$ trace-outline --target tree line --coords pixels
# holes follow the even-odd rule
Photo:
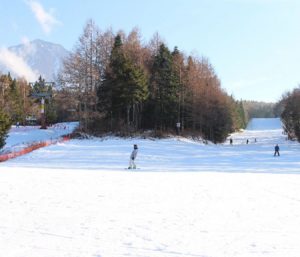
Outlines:
[[[4,145],[7,134],[12,124],[29,125],[35,125],[40,122],[41,115],[40,114],[41,105],[40,100],[34,97],[34,93],[42,93],[48,91],[52,94],[52,85],[50,88],[45,85],[45,81],[41,76],[36,82],[32,83],[27,82],[24,78],[14,78],[9,74],[0,74],[0,150]],[[61,116],[57,114],[60,110],[57,106],[59,100],[55,95],[54,100],[46,99],[46,116],[48,124],[63,120],[64,119],[59,120]]]
[[[84,28],[83,32],[69,57],[65,60],[64,65],[58,77],[59,91],[68,98],[69,109],[77,109],[82,131],[95,133],[104,132],[112,132],[124,134],[132,134],[140,131],[151,130],[157,135],[174,132],[176,124],[180,123],[181,133],[198,136],[216,143],[224,141],[229,133],[246,126],[246,120],[242,102],[237,101],[222,89],[220,80],[211,64],[207,58],[194,55],[186,55],[176,47],[171,51],[166,44],[157,33],[152,38],[149,42],[143,44],[139,30],[135,28],[127,35],[122,31],[115,33],[110,29],[102,32],[91,19]]]
[[[276,107],[275,109],[276,104],[274,103],[268,103],[259,101],[255,101],[243,100],[243,104],[247,119],[256,118],[270,118],[279,117],[278,113],[276,113]]]
[[[298,86],[298,87],[291,91],[284,94],[282,98],[278,104],[277,105],[277,109],[280,109],[281,115],[281,119],[283,123],[284,129],[287,134],[289,139],[295,139],[299,141],[300,143],[300,86]]]

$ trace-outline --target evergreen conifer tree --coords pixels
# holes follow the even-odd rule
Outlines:
[[[7,137],[7,135],[11,125],[11,122],[8,115],[6,114],[1,110],[0,111],[0,149],[5,145],[5,141]]]
[[[112,51],[109,66],[106,71],[104,80],[102,84],[99,88],[98,93],[100,108],[105,111],[106,117],[111,119],[111,125],[119,130],[121,125],[126,123],[128,128],[131,124],[135,128],[137,128],[139,124],[141,108],[142,103],[146,100],[148,93],[147,81],[146,76],[142,68],[136,65],[126,56],[122,47],[122,41],[120,35],[116,35],[115,42]],[[117,125],[116,128],[113,124]]]
[[[18,82],[14,79],[11,83],[9,87],[8,95],[9,107],[10,110],[9,110],[11,118],[13,123],[20,122],[23,120],[24,112],[24,110],[22,104],[22,100],[21,96],[17,83]]]
[[[151,98],[150,105],[154,110],[152,119],[154,120],[155,127],[163,130],[169,128],[174,128],[178,118],[178,108],[173,108],[178,106],[178,92],[179,84],[178,77],[176,77],[173,67],[173,57],[171,53],[167,47],[161,43],[158,54],[155,56],[154,61],[152,68],[151,85]]]

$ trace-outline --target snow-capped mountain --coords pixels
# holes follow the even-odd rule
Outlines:
[[[40,75],[47,80],[53,80],[55,75],[58,71],[62,65],[63,60],[69,53],[63,46],[37,39],[27,43],[14,46],[8,48],[6,52],[11,56],[15,58],[11,58],[18,61],[14,61],[15,65],[11,63],[4,61],[0,62],[0,68],[2,72],[6,72],[10,71],[12,75],[16,76],[20,76],[18,66],[25,66],[33,72],[36,76]],[[19,64],[22,63],[22,65]]]

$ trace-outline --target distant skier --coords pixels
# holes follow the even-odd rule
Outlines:
[[[233,143],[233,139],[231,137],[230,139],[230,145],[234,144]]]
[[[138,147],[135,143],[134,145],[134,148],[130,156],[130,160],[128,169],[136,169],[136,165],[134,161],[136,158],[138,151]]]
[[[276,144],[275,149],[274,156],[278,155],[279,156],[280,156],[279,151],[280,150],[278,144]]]
[[[249,142],[248,138],[246,141],[246,144],[250,143]]]

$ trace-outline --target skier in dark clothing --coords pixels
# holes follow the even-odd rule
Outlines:
[[[279,156],[280,156],[279,151],[280,150],[278,144],[276,144],[275,149],[274,156],[278,155]]]

